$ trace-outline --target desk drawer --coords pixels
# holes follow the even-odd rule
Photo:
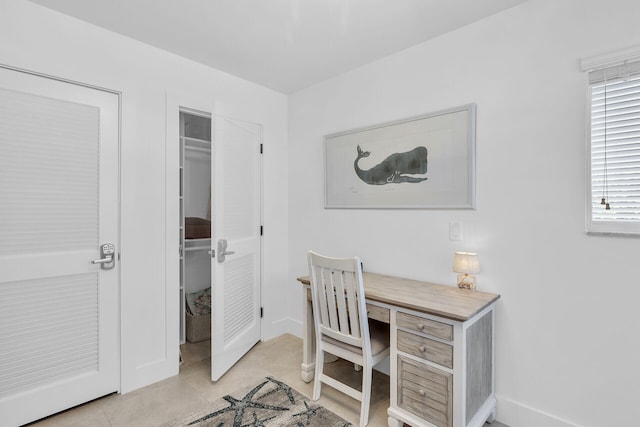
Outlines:
[[[448,368],[453,368],[453,346],[436,341],[401,330],[397,330],[397,347],[399,351],[407,353],[430,361],[441,365]]]
[[[390,323],[390,309],[370,304],[367,304],[367,315],[369,319],[374,319],[382,322],[388,324]]]
[[[397,323],[398,327],[412,330],[430,335],[444,340],[453,341],[453,326],[448,324],[427,319],[399,312],[397,314]]]
[[[439,427],[451,427],[453,409],[452,394],[453,386],[451,374],[415,361],[399,356],[398,365],[397,403],[399,407]]]

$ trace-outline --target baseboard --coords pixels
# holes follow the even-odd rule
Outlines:
[[[263,326],[262,340],[266,341],[284,334],[290,334],[302,338],[302,323],[293,319],[289,318],[281,319],[271,323],[267,326]]]
[[[544,412],[521,403],[512,400],[503,396],[496,396],[497,400],[497,414],[496,419],[500,422],[508,426],[517,427],[581,427],[580,425],[553,415]]]
[[[175,360],[170,361],[166,359],[161,359],[136,366],[134,370],[127,372],[123,371],[121,379],[121,388],[120,392],[124,394],[155,383],[169,378],[179,374],[179,359],[178,352],[176,349],[175,356]]]

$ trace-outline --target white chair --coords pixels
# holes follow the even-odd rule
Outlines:
[[[360,426],[365,427],[368,422],[371,393],[372,367],[390,354],[388,325],[373,321],[369,327],[362,277],[362,270],[359,258],[329,258],[310,251],[308,257],[316,341],[315,377],[314,381],[313,400],[319,400],[322,382],[361,402]],[[362,366],[362,392],[323,374],[324,361],[324,351],[356,364]]]

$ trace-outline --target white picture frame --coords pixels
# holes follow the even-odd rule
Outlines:
[[[476,104],[469,104],[460,107],[358,129],[326,135],[324,139],[325,209],[475,209],[475,146]]]

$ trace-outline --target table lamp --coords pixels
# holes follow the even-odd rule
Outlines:
[[[454,262],[453,271],[460,274],[457,275],[458,287],[466,290],[475,291],[476,285],[476,278],[472,274],[480,272],[479,258],[477,253],[463,252],[456,252],[454,256]]]

